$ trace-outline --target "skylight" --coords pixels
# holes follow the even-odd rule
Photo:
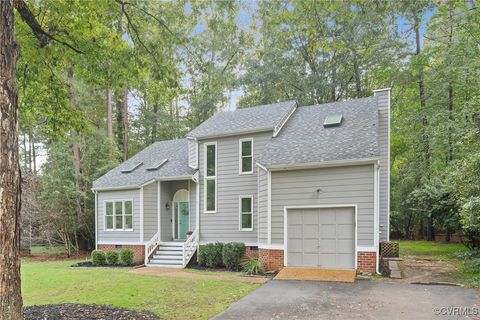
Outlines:
[[[162,166],[169,160],[167,159],[161,159],[157,160],[148,167],[145,169],[151,171],[159,169]]]
[[[324,127],[328,127],[339,126],[342,122],[343,118],[342,114],[333,114],[335,115],[330,115],[326,117],[323,125]]]
[[[123,173],[130,173],[132,172],[139,167],[139,166],[143,164],[143,162],[135,162],[128,164],[128,165],[120,171]]]

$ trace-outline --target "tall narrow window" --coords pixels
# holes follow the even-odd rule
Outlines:
[[[239,170],[240,174],[249,174],[253,173],[253,138],[250,138],[246,139],[240,139],[239,142]]]
[[[115,201],[105,201],[105,229],[115,231],[133,230],[133,212],[132,201],[128,200],[119,200]]]
[[[243,231],[252,231],[253,229],[253,197],[251,196],[240,196],[240,230]]]
[[[216,212],[216,195],[217,191],[216,180],[217,151],[216,149],[217,147],[216,142],[205,144],[204,154],[205,156],[205,169],[204,188],[205,198],[204,196],[205,208],[205,212]]]

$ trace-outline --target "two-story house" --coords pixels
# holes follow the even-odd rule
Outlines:
[[[217,113],[193,130],[183,139],[156,142],[106,174],[94,182],[96,234],[97,248],[107,250],[125,247],[134,249],[136,262],[152,266],[186,267],[200,244],[214,242],[244,242],[250,254],[257,254],[265,266],[271,270],[289,266],[315,266],[329,268],[344,268],[375,273],[378,263],[379,242],[389,239],[389,145],[390,89],[375,90],[374,96],[348,101],[300,107],[292,101]]]

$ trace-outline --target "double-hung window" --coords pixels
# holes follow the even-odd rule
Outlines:
[[[240,139],[239,142],[239,173],[242,174],[252,174],[253,172],[253,138],[248,138],[244,139]]]
[[[253,196],[240,196],[240,230],[243,231],[253,231]]]
[[[205,212],[209,212],[212,213],[216,212],[217,184],[216,185],[217,169],[217,146],[216,142],[211,142],[204,145],[205,172],[204,177],[204,194]]]
[[[105,229],[115,231],[129,231],[133,230],[133,208],[131,200],[117,200],[113,201],[105,201]]]

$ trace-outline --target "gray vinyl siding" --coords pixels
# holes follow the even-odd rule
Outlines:
[[[196,141],[192,139],[188,139],[188,165],[193,168],[196,168],[197,166],[197,143]]]
[[[354,166],[301,170],[272,172],[271,179],[271,208],[272,244],[283,245],[284,241],[284,206],[321,205],[333,205],[354,204],[358,205],[358,227],[357,225],[358,246],[374,246],[374,165],[364,165],[362,166]],[[321,189],[320,194],[315,191]]]
[[[379,226],[380,234],[379,241],[387,241],[389,232],[388,228],[389,204],[389,181],[388,177],[389,173],[389,145],[388,141],[389,137],[389,109],[388,111],[389,103],[389,96],[388,91],[383,91],[376,93],[379,111],[379,128],[378,141],[380,154],[379,175]]]
[[[199,179],[200,191],[200,242],[212,242],[216,241],[227,242],[231,242],[258,243],[258,238],[257,222],[258,214],[258,184],[257,171],[254,165],[253,174],[239,175],[239,139],[249,138],[253,138],[253,163],[272,136],[272,132],[265,132],[256,134],[236,136],[199,141],[199,163],[200,175]],[[217,186],[217,204],[216,213],[204,213],[204,198],[205,194],[204,185],[204,143],[217,141],[217,170],[216,174],[217,178],[216,182]],[[239,195],[253,195],[253,231],[239,231]]]
[[[144,216],[143,220],[144,224],[144,241],[148,241],[157,233],[158,229],[158,223],[157,200],[157,181],[148,185],[143,188],[144,212]]]
[[[104,191],[98,192],[97,211],[97,242],[100,243],[104,242],[111,243],[128,243],[126,242],[136,243],[140,243],[140,189],[134,189],[130,190],[110,191]],[[104,220],[105,201],[113,201],[116,200],[133,200],[133,231],[105,231],[105,218]]]
[[[259,210],[258,217],[258,242],[261,244],[267,244],[268,242],[268,203],[267,205],[268,197],[268,175],[266,171],[258,167],[258,212]]]

